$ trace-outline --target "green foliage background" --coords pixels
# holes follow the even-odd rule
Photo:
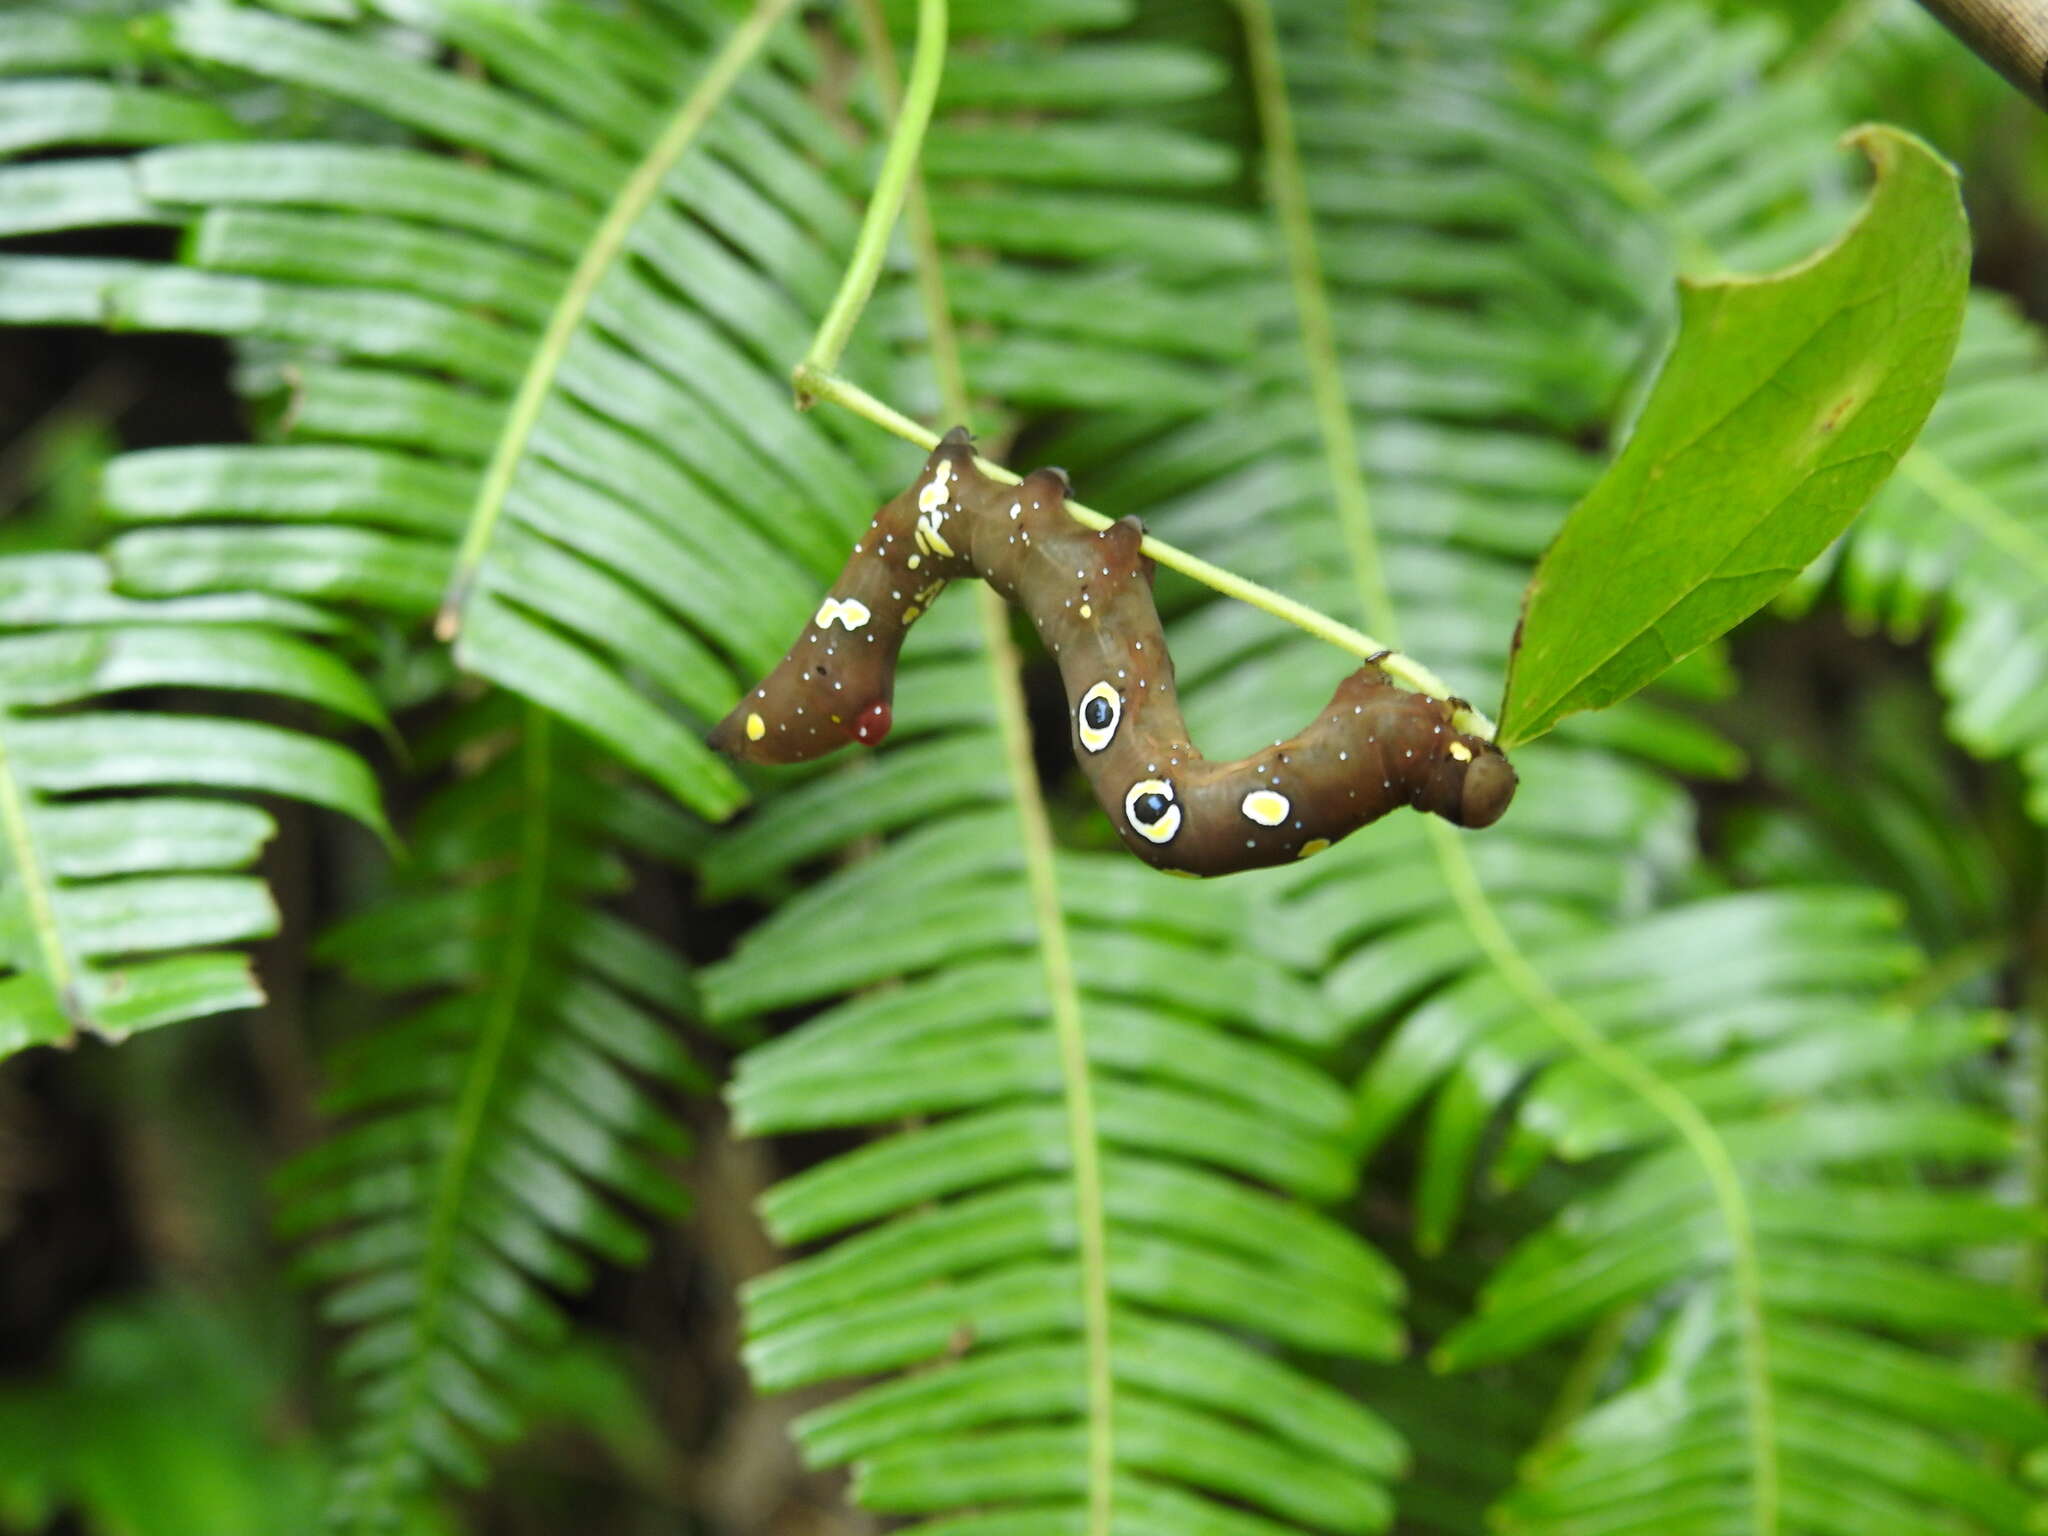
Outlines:
[[[696,0],[281,0],[153,6],[39,1],[0,16],[0,497],[0,1302],[0,1528],[36,1531],[861,1531],[898,1516],[945,1536],[1279,1536],[1283,1531],[1841,1536],[2038,1530],[2044,1187],[2041,1026],[2048,765],[2048,398],[2039,313],[2048,127],[1911,8],[1383,0],[1358,6],[961,0],[914,206],[840,371],[927,423],[959,412],[1011,463],[1063,463],[1089,503],[1400,644],[1478,702],[1497,700],[1528,571],[1630,433],[1678,322],[1673,279],[1770,270],[1825,245],[1864,195],[1842,131],[1882,114],[1960,165],[1979,267],[1948,389],[1866,515],[1767,613],[1633,697],[1520,749],[1521,798],[1481,837],[1397,816],[1306,865],[1199,886],[1164,883],[1110,845],[1060,751],[1057,684],[997,611],[958,594],[914,632],[886,751],[802,770],[739,776],[700,746],[702,727],[779,654],[861,522],[921,456],[854,412],[790,409],[787,379],[840,282],[891,117],[872,14]],[[1293,728],[1323,702],[1345,659],[1255,611],[1162,576],[1189,723],[1218,757]],[[1321,269],[1304,275],[1272,203],[1302,184]]]

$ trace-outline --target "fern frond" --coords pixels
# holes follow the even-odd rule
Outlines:
[[[483,1445],[517,1433],[523,1382],[568,1326],[557,1297],[589,1285],[593,1260],[636,1263],[648,1240],[622,1206],[673,1218],[683,1197],[666,1163],[686,1150],[685,1134],[653,1088],[701,1090],[707,1079],[675,1040],[673,1019],[688,1006],[690,974],[668,950],[597,905],[621,888],[619,786],[594,779],[589,754],[559,740],[562,730],[530,707],[480,739],[475,716],[461,734],[464,758],[491,755],[421,812],[411,866],[395,891],[329,933],[316,953],[374,992],[409,1001],[401,1014],[338,1052],[326,1106],[347,1128],[296,1161],[281,1178],[281,1228],[289,1235],[318,1234],[298,1262],[302,1276],[328,1289],[322,1315],[352,1332],[338,1365],[351,1388],[353,1425],[333,1512],[344,1529],[377,1529],[435,1474],[479,1481],[487,1467]],[[648,805],[637,814],[657,836],[678,814]]]
[[[1319,1029],[1314,997],[1278,966],[1212,952],[1251,916],[1229,887],[1161,905],[1153,874],[1118,856],[1062,855],[1056,871],[1084,1033],[1096,1148],[1078,1155],[1069,1136],[1073,1094],[1047,1023],[1060,1004],[1034,949],[1034,918],[1015,871],[1022,828],[1005,808],[939,819],[786,906],[704,979],[713,1013],[799,1004],[893,974],[902,984],[843,1003],[744,1059],[730,1095],[741,1128],[759,1133],[935,1116],[777,1187],[763,1211],[782,1241],[839,1240],[749,1288],[747,1362],[763,1388],[935,1364],[806,1417],[798,1437],[813,1463],[858,1462],[857,1496],[872,1508],[912,1514],[985,1505],[989,1530],[1030,1514],[1034,1529],[1087,1529],[1090,1440],[1113,1446],[1116,1530],[1238,1529],[1205,1495],[1244,1500],[1272,1517],[1325,1531],[1374,1531],[1391,1515],[1383,1484],[1403,1459],[1398,1438],[1370,1412],[1233,1337],[1240,1329],[1326,1355],[1381,1359],[1399,1347],[1396,1276],[1367,1245],[1291,1198],[1325,1203],[1349,1188],[1348,1107],[1338,1087],[1298,1054]],[[1106,1359],[1085,1342],[1085,1226],[1101,1224],[1109,1321]],[[1076,1155],[1099,1158],[1100,1210],[1078,1202]],[[1108,1430],[1090,1423],[1089,1375],[1107,1371]],[[877,925],[877,910],[915,912],[915,922]]]
[[[137,690],[177,688],[295,701],[355,722],[382,724],[382,710],[353,672],[293,632],[332,629],[332,621],[298,604],[261,596],[203,597],[152,603],[115,595],[104,563],[86,554],[17,555],[0,562],[0,954],[0,1058],[31,1045],[69,1042],[80,1029],[111,1038],[261,1002],[262,994],[238,945],[275,932],[277,913],[262,879],[246,873],[275,829],[270,815],[247,801],[166,792],[216,789],[242,796],[281,795],[342,812],[381,833],[385,826],[376,781],[354,753],[303,732],[257,721],[133,707]]]
[[[1921,1167],[1977,1172],[2010,1151],[2003,1124],[1948,1099],[1941,1068],[1981,1055],[1995,1035],[1978,1019],[1916,1018],[1889,999],[1919,964],[1887,904],[1850,890],[1791,890],[1645,910],[1693,860],[1682,797],[1656,776],[1606,753],[1561,745],[1520,754],[1525,789],[1513,817],[1472,844],[1441,828],[1391,827],[1266,881],[1267,914],[1252,929],[1321,939],[1335,1024],[1387,1028],[1360,1090],[1368,1150],[1425,1105],[1415,1203],[1424,1247],[1448,1240],[1476,1172],[1500,1187],[1524,1182],[1550,1157],[1620,1159],[1502,1271],[1437,1356],[1448,1367],[1503,1359],[1604,1326],[1628,1329],[1618,1360],[1530,1462],[1500,1515],[1532,1530],[1789,1532],[1928,1528],[1955,1513],[2008,1530],[2024,1502],[1978,1443],[2028,1444],[2042,1421],[1947,1354],[1950,1338],[2031,1334],[2037,1309],[1972,1269],[2034,1228],[2031,1216],[1972,1194],[1928,1188]],[[1297,302],[1331,318],[1215,428],[1186,429],[1129,458],[1120,484],[1175,536],[1370,624],[1436,659],[1483,698],[1511,631],[1524,567],[1591,470],[1567,437],[1597,429],[1660,340],[1660,294],[1685,235],[1753,262],[1804,249],[1829,208],[1791,168],[1818,156],[1785,136],[1818,112],[1812,93],[1730,90],[1729,69],[1756,65],[1758,40],[1671,8],[1614,31],[1559,104],[1521,90],[1512,39],[1437,8],[1385,8],[1369,53],[1328,16],[1289,6],[1283,19],[1284,107],[1298,129],[1299,162],[1276,155],[1272,180],[1303,176],[1312,223],[1295,229]],[[1312,655],[1230,612],[1192,618],[1196,728],[1249,734],[1327,687]],[[1536,330],[1574,332],[1608,391],[1542,399]],[[1822,1362],[1866,1346],[1887,1372],[1979,1409],[1966,1425]],[[1604,290],[1554,229],[1560,218],[1603,234],[1636,292]],[[1873,1491],[1835,1507],[1828,1456],[1853,1458]],[[1852,1421],[1873,1455],[1823,1445],[1816,1423]],[[1482,347],[1490,380],[1484,391],[1451,384]],[[1415,380],[1408,391],[1375,391],[1376,376]]]
[[[252,8],[175,7],[127,37],[164,74],[196,68],[293,90],[354,130],[349,136],[282,142],[277,123],[220,116],[187,123],[175,87],[136,86],[176,121],[133,123],[110,106],[34,117],[61,143],[192,141],[119,159],[81,159],[0,170],[0,196],[21,231],[113,222],[170,222],[187,232],[182,266],[162,269],[16,257],[0,269],[6,318],[222,334],[262,361],[248,380],[282,398],[272,447],[169,450],[117,462],[107,484],[114,515],[146,526],[117,538],[109,554],[126,589],[157,596],[244,588],[359,606],[413,622],[438,608],[461,665],[516,690],[578,725],[707,817],[729,815],[745,794],[688,722],[723,712],[744,676],[768,666],[876,490],[870,443],[788,411],[785,378],[853,230],[844,145],[786,76],[805,48],[774,30],[787,5],[771,1],[735,27],[663,11],[628,21],[579,6],[484,8],[453,0],[389,0],[374,12],[480,63],[481,80],[418,60],[368,22],[325,27]],[[105,52],[30,38],[10,60],[20,70],[109,64]],[[0,87],[16,93],[129,91],[85,78],[23,78]],[[418,139],[489,159],[487,166],[413,144]]]
[[[704,983],[714,1017],[823,1005],[802,1029],[746,1056],[729,1093],[739,1127],[757,1133],[920,1120],[777,1186],[762,1209],[777,1238],[830,1244],[748,1288],[746,1360],[764,1390],[877,1373],[888,1378],[799,1422],[807,1461],[855,1467],[855,1499],[876,1511],[928,1517],[931,1531],[1371,1531],[1387,1525],[1402,1444],[1380,1418],[1253,1342],[1261,1338],[1334,1358],[1382,1359],[1399,1349],[1398,1278],[1370,1247],[1310,1208],[1350,1188],[1344,1095],[1301,1051],[1320,1039],[1313,994],[1280,965],[1231,952],[1248,909],[1228,887],[1162,900],[1156,876],[1122,857],[1056,853],[1050,844],[1000,606],[941,608],[910,637],[889,752],[791,788],[707,852],[702,873],[712,894],[776,889],[804,865],[877,833],[887,844],[782,903]],[[1220,78],[1205,55],[1098,43],[1049,52],[998,47],[949,78],[931,143],[942,172],[933,199],[940,245],[995,246],[997,262],[943,267],[977,325],[1001,321],[1003,364],[967,342],[969,382],[1014,404],[1140,399],[1149,420],[1207,408],[1215,387],[1174,358],[1227,356],[1250,339],[1240,319],[1206,342],[1174,337],[1167,307],[1117,310],[1104,257],[1131,268],[1115,280],[1205,293],[1264,249],[1237,213],[1144,206],[1103,190],[1144,181],[1143,166],[1107,167],[1099,146],[1139,103],[1212,87]],[[1176,163],[1210,178],[1225,162],[1175,134]],[[948,113],[999,106],[1025,114],[1014,123]],[[954,193],[946,179],[969,167],[993,183]]]
[[[1870,883],[1898,893],[1906,903],[1909,929],[1930,954],[1950,995],[1983,1005],[1995,1001],[1999,973],[2013,957],[2010,934],[2022,926],[2044,847],[1998,797],[1987,811],[1976,805],[1940,725],[1940,704],[1926,689],[1901,679],[1871,691],[1824,731],[1776,739],[1758,757],[1775,795],[1773,802],[1739,809],[1728,818],[1723,839],[1731,868],[1752,883]],[[1847,756],[1859,765],[1856,794],[1841,794],[1840,764]]]
[[[937,237],[949,256],[944,293],[962,331],[961,361],[975,389],[1012,410],[1136,410],[1172,421],[1199,414],[1218,405],[1232,369],[1252,353],[1254,303],[1219,292],[1218,278],[1259,271],[1270,257],[1262,228],[1222,198],[1241,171],[1234,151],[1161,117],[1214,97],[1226,84],[1225,70],[1213,53],[1173,42],[1083,38],[1011,40],[954,52],[922,157]],[[1064,24],[1050,9],[1029,24],[1042,35]]]
[[[2048,821],[2048,539],[2048,518],[2040,512],[2039,491],[2048,480],[2048,440],[2036,428],[2048,391],[2041,335],[2000,300],[1980,296],[1971,305],[1950,382],[1924,433],[1839,553],[1839,589],[1850,618],[1906,641],[1934,630],[1935,679],[1949,700],[1947,732],[1963,748],[1986,758],[2015,757],[2029,782],[2028,811],[2037,820]]]

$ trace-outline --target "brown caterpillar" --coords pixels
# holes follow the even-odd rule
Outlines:
[[[1462,827],[1485,827],[1500,818],[1515,790],[1516,776],[1496,745],[1453,728],[1453,705],[1397,687],[1373,661],[1346,678],[1319,717],[1295,737],[1231,763],[1207,762],[1188,740],[1152,592],[1153,563],[1140,552],[1142,528],[1133,517],[1095,533],[1065,514],[1066,476],[1058,469],[1039,469],[1013,488],[979,472],[964,428],[954,428],[934,451],[915,484],[881,508],[807,628],[777,668],[710,733],[710,745],[734,758],[763,764],[807,761],[852,742],[876,746],[889,732],[896,660],[906,630],[953,579],[978,575],[1028,614],[1059,664],[1069,699],[1073,746],[1101,804],[1130,850],[1154,867],[1200,877],[1306,858],[1402,804],[1435,813]]]

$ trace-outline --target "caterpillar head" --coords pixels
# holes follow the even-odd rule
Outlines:
[[[1448,817],[1460,826],[1474,829],[1487,827],[1499,820],[1512,799],[1518,782],[1517,776],[1502,751],[1495,744],[1468,737],[1462,740],[1474,754],[1466,766],[1455,816]]]

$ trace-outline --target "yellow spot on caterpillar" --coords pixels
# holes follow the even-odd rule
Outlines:
[[[935,513],[919,520],[915,530],[915,536],[921,548],[948,557],[953,556],[955,552],[938,531],[938,523],[943,517],[943,513]]]
[[[1157,872],[1177,878],[1192,880],[1200,880],[1201,876],[1192,871],[1182,869],[1166,868],[1160,868]]]
[[[1460,762],[1471,762],[1473,755],[1471,750],[1461,742],[1453,741],[1448,745],[1448,751],[1451,757]]]
[[[872,614],[865,604],[856,599],[839,600],[828,596],[822,603],[813,621],[820,630],[828,630],[836,621],[849,631],[857,630],[869,621]]]
[[[907,561],[908,568],[913,570],[918,569],[922,562],[920,555],[912,554]]]
[[[750,741],[760,741],[765,735],[766,726],[762,716],[757,713],[751,713],[747,716],[745,727],[747,736]]]
[[[919,617],[921,611],[917,605],[913,604],[905,608],[901,621],[907,626]]]
[[[1247,794],[1241,804],[1242,813],[1253,822],[1269,827],[1280,825],[1287,817],[1291,808],[1287,798],[1269,789],[1257,789]]]
[[[832,723],[836,724],[843,723],[842,717],[836,714],[830,716]]]
[[[1328,849],[1331,845],[1330,840],[1325,838],[1315,838],[1304,843],[1299,851],[1297,858],[1302,859],[1308,858]]]
[[[941,462],[937,467],[931,480],[919,490],[918,505],[920,512],[929,513],[944,505],[950,499],[948,483],[952,474],[952,465],[948,462]]]
[[[1084,602],[1079,609],[1080,616],[1084,618],[1092,618],[1092,609],[1090,605]]]

